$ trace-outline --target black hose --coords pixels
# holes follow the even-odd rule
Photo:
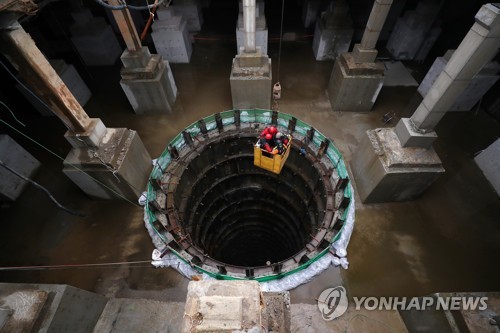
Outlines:
[[[0,160],[0,166],[4,167],[6,169],[17,176],[26,181],[45,192],[48,196],[54,203],[57,207],[63,210],[72,215],[81,217],[85,217],[86,215],[80,212],[74,211],[60,204],[51,194],[46,188],[32,180],[19,173],[8,166]]]

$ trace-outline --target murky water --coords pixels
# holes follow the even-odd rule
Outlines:
[[[473,154],[484,147],[496,136],[500,135],[500,126],[480,112],[448,114],[437,129],[439,137],[435,147],[447,171],[422,197],[412,202],[365,205],[357,201],[356,225],[349,249],[350,268],[346,272],[332,267],[310,282],[292,291],[292,302],[314,303],[322,289],[344,283],[351,295],[377,295],[398,296],[422,295],[440,291],[500,291],[500,269],[497,263],[500,252],[500,201],[471,159]],[[62,203],[87,214],[85,218],[74,217],[56,209],[44,195],[30,187],[18,201],[1,209],[0,242],[0,265],[5,266],[94,263],[149,260],[153,247],[142,222],[142,210],[126,202],[93,200],[87,197],[62,174],[60,161],[18,136],[12,135],[45,164],[35,179],[51,190]],[[202,117],[231,108],[229,75],[236,44],[230,40],[208,41],[196,40],[191,65],[171,65],[179,92],[174,112],[168,115],[135,116],[119,85],[119,67],[88,69],[88,83],[94,94],[85,108],[92,117],[100,117],[108,127],[125,127],[137,130],[152,157],[158,156],[174,136],[186,126]],[[283,43],[280,77],[283,91],[280,109],[305,121],[333,139],[348,162],[365,131],[372,128],[394,125],[402,114],[408,115],[407,106],[415,92],[414,88],[383,88],[372,113],[332,113],[325,91],[333,63],[314,61],[310,40]],[[179,301],[184,300],[188,281],[170,269],[154,269],[147,263],[133,266],[35,271],[0,272],[0,282],[64,283],[110,296],[141,297]],[[63,137],[64,129],[58,120],[27,113],[22,115],[27,121],[30,134],[62,156],[70,149]],[[276,74],[278,43],[269,43],[269,52]],[[386,126],[381,122],[382,114],[396,112],[396,119]]]

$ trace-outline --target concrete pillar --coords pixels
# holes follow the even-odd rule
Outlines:
[[[343,54],[336,60],[328,86],[328,92],[331,106],[334,111],[343,111],[366,112],[371,110],[382,87],[383,83],[384,67],[382,63],[375,61],[377,53],[375,46],[392,3],[392,0],[375,0],[361,43],[355,45],[352,52]]]
[[[432,46],[438,37],[441,30],[438,26],[433,26],[436,20],[441,4],[438,2],[429,0],[419,2],[415,10],[405,12],[403,16],[398,19],[386,47],[395,59],[404,60],[410,60],[414,59],[418,56],[423,61]]]
[[[367,135],[363,139],[353,157],[351,165],[358,192],[363,202],[367,203],[409,200],[415,198],[428,188],[444,171],[439,158],[431,145],[437,136],[433,130],[440,119],[469,84],[472,78],[496,53],[500,44],[500,8],[492,4],[487,4],[482,6],[476,16],[476,22],[468,33],[411,118],[402,118],[395,128],[381,128],[367,131]]]
[[[89,9],[82,8],[79,10],[71,13],[71,16],[75,22],[70,28],[71,40],[75,48],[87,66],[110,66],[114,64],[122,51],[121,47],[110,25],[102,18],[93,17]]]
[[[437,124],[451,107],[456,100],[470,84],[473,78],[497,53],[500,42],[500,8],[493,4],[482,5],[475,18],[476,22],[472,27],[452,56],[410,119],[403,118],[396,127],[399,138],[403,147],[430,147],[436,136],[434,129]]]
[[[260,48],[263,55],[267,55],[268,45],[268,31],[266,19],[264,13],[264,1],[256,1],[255,14],[256,18],[255,23],[255,46]],[[238,18],[236,29],[237,49],[237,54],[242,46],[244,48],[245,35],[245,31],[243,13],[243,3],[244,2],[240,1],[240,12]]]
[[[500,77],[498,73],[500,70],[500,64],[493,61],[484,66],[472,79],[469,84],[465,89],[462,94],[460,94],[452,105],[449,111],[470,111],[476,104],[489,90],[498,80]],[[418,91],[423,98],[424,98],[450,59],[454,51],[455,50],[450,50],[442,57],[437,57],[433,64],[419,86]]]
[[[90,195],[103,198],[110,198],[125,197],[130,200],[134,200],[140,196],[146,184],[151,167],[150,157],[135,131],[124,129],[107,129],[99,118],[89,118],[79,103],[23,28],[17,22],[1,30],[0,49],[19,72],[20,76],[64,123],[68,129],[65,137],[73,147],[64,162],[65,167],[63,172],[70,178],[85,192]]]
[[[180,15],[175,15],[175,10],[171,7],[162,7],[156,12],[158,17],[152,25],[152,38],[158,54],[165,58],[169,63],[189,63],[192,52],[192,45],[189,36],[186,20]]]
[[[499,196],[500,194],[500,139],[498,139],[494,142],[475,157],[474,160],[485,176]]]
[[[230,77],[231,91],[233,104],[233,108],[238,109],[259,108],[266,109],[270,109],[271,101],[271,94],[272,74],[271,61],[267,55],[263,55],[261,49],[255,45],[255,0],[244,0],[243,5],[244,37],[245,35],[244,45],[240,50],[240,52],[233,60],[232,68]]]
[[[164,60],[160,55],[150,54],[148,47],[143,47],[140,40],[127,8],[112,11],[127,46],[127,50],[122,53],[121,60],[124,66],[121,71],[121,75],[122,79],[120,83],[132,107],[137,114],[158,114],[171,112],[177,96],[177,90],[168,61]],[[113,5],[120,5],[119,0],[110,0],[109,3]]]
[[[354,31],[352,27],[352,20],[349,12],[349,8],[345,0],[336,0],[332,11],[327,11],[322,13],[320,18],[316,22],[313,43],[313,50],[316,60],[334,60],[343,53],[348,51]]]
[[[0,161],[20,174],[28,178],[32,176],[40,166],[40,162],[36,159],[28,152],[7,135],[3,134],[0,137]],[[28,183],[16,175],[0,165],[0,201],[9,200],[15,201],[22,193]]]
[[[175,9],[175,13],[184,17],[187,22],[188,31],[192,32],[196,32],[200,31],[203,24],[202,7],[200,0],[175,0],[173,6],[171,6]]]

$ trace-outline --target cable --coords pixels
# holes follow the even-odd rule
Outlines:
[[[0,160],[0,165],[15,175],[24,180],[28,182],[45,192],[50,199],[56,204],[56,206],[63,210],[72,215],[81,217],[85,217],[86,215],[80,212],[74,211],[64,206],[57,201],[46,188],[32,180],[19,173],[5,164],[4,162]]]
[[[279,83],[280,81],[280,71],[281,53],[282,45],[283,31],[283,27],[284,9],[284,0],[282,0],[281,22],[280,31],[279,50],[278,61],[277,80]]]
[[[124,5],[111,5],[107,3],[102,0],[95,0],[97,3],[106,8],[113,10],[120,10],[128,8],[128,9],[137,10],[150,10],[150,9],[163,3],[165,1],[163,0],[158,0],[158,2],[159,3],[145,6],[138,6],[128,5],[125,0],[123,0]]]
[[[123,265],[138,264],[147,263],[151,263],[151,260],[143,260],[141,261],[119,262],[104,263],[84,264],[73,264],[53,265],[49,265],[27,266],[16,266],[0,267],[0,271],[8,271],[29,270],[34,270],[57,269],[81,268],[92,267],[114,266]]]
[[[25,127],[27,126],[18,119],[17,118],[13,112],[6,104],[1,101],[0,102],[1,106],[2,105],[9,110],[11,114],[14,119],[20,124],[24,127]]]

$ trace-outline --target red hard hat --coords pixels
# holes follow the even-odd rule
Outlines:
[[[271,140],[272,139],[272,135],[270,134],[266,134],[265,139],[267,140]]]
[[[272,126],[271,126],[269,130],[269,132],[273,135],[277,133],[277,131],[276,127]]]

